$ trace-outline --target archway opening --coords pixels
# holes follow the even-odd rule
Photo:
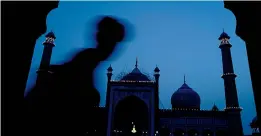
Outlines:
[[[182,129],[175,129],[174,134],[176,136],[184,136],[185,135],[185,131]]]
[[[116,106],[114,115],[113,134],[114,135],[120,136],[121,135],[127,136],[128,135],[135,135],[140,136],[148,133],[149,119],[148,108],[145,102],[143,101],[139,98],[135,96],[129,96],[119,102],[118,103]]]
[[[203,129],[203,136],[213,136],[213,132],[209,129],[205,129],[204,131]]]
[[[199,134],[197,130],[194,129],[190,129],[188,132],[188,136],[198,136],[198,134]]]
[[[220,129],[218,130],[217,130],[215,135],[218,136],[227,136],[227,134],[226,130]]]
[[[168,128],[164,126],[165,127],[160,128],[160,131],[159,132],[160,136],[169,136],[170,135],[170,131],[169,128]]]

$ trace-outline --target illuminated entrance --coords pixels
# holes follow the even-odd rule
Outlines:
[[[148,107],[147,107],[146,103],[139,98],[135,96],[128,96],[122,100],[116,105],[113,124],[113,136],[140,136],[144,135],[148,133],[149,123]]]

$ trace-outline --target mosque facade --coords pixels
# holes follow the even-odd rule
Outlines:
[[[210,110],[204,110],[200,109],[201,101],[199,94],[188,85],[185,81],[172,95],[171,99],[172,109],[159,109],[159,90],[160,70],[157,66],[154,70],[154,79],[149,78],[148,76],[140,71],[137,60],[134,69],[129,73],[123,76],[118,80],[112,80],[113,70],[111,66],[107,69],[107,81],[106,104],[104,107],[97,107],[96,112],[99,117],[96,124],[93,124],[93,128],[89,129],[86,135],[126,136],[128,135],[147,136],[233,136],[243,136],[243,131],[242,127],[241,114],[242,109],[239,105],[235,80],[236,76],[234,72],[230,48],[232,47],[229,41],[230,37],[224,32],[218,38],[220,42],[219,48],[221,49],[223,69],[222,77],[224,80],[225,99],[226,107],[221,110],[215,105]],[[55,38],[54,33],[47,35],[47,40],[52,43]],[[46,59],[50,59],[50,55],[45,55]],[[50,60],[45,62],[50,63]]]
[[[204,136],[223,136],[228,135],[243,136],[241,117],[240,113],[242,109],[239,105],[235,81],[236,76],[234,73],[230,49],[232,46],[229,42],[230,37],[224,32],[218,37],[221,42],[219,47],[220,47],[222,53],[223,71],[222,77],[224,80],[226,104],[226,108],[223,110],[219,110],[217,106],[213,105],[212,109],[208,110],[200,110],[201,99],[197,92],[190,87],[185,81],[173,94],[171,98],[172,109],[159,109],[159,83],[160,71],[157,66],[154,70],[154,80],[150,80],[147,76],[140,71],[136,62],[135,68],[121,79],[117,81],[111,79],[113,69],[112,69],[111,65],[108,69],[108,79],[106,107],[108,109],[107,136],[114,135],[120,135],[126,131],[133,132],[130,130],[135,130],[140,131],[138,135],[145,135],[186,136],[195,136],[199,135]],[[133,102],[138,98],[141,102],[140,104]],[[131,116],[133,116],[132,120],[127,121],[126,118]],[[134,113],[135,108],[138,109],[138,113]],[[120,103],[126,103],[125,108]],[[146,114],[140,113],[141,111],[146,112]],[[126,113],[130,109],[130,114]],[[147,125],[143,123],[140,122],[147,122]],[[141,105],[147,105],[143,107],[143,109]],[[126,130],[123,128],[129,128]]]

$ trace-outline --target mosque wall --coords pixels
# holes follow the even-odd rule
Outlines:
[[[214,132],[213,133],[220,130],[224,130],[227,129],[227,122],[226,118],[205,117],[184,117],[166,118],[162,117],[161,119],[160,117],[160,126],[162,127],[166,127],[169,129],[170,133],[173,132],[173,134],[176,130],[180,130],[184,131],[185,134],[189,132],[190,130],[194,130],[200,134],[201,134],[206,130],[210,130],[210,132]]]

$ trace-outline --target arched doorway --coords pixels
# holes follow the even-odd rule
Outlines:
[[[160,136],[169,136],[170,134],[170,130],[166,127],[162,127],[159,132]]]
[[[190,129],[188,132],[188,136],[198,136],[198,134],[199,134],[197,130],[194,129]]]
[[[174,132],[174,136],[184,136],[185,135],[185,131],[182,129],[175,129]]]
[[[226,130],[220,129],[215,132],[216,134],[214,135],[219,136],[227,136],[227,134]]]
[[[118,102],[115,109],[114,118],[113,130],[112,131],[113,135],[118,136],[125,135],[123,136],[134,135],[140,136],[145,133],[141,133],[143,132],[148,132],[149,120],[148,108],[145,102],[143,101],[139,98],[135,96],[129,96],[124,99]],[[137,132],[133,133],[132,131],[134,128],[135,126],[135,131]]]
[[[203,132],[203,136],[213,136],[213,132],[209,129],[204,129]]]

